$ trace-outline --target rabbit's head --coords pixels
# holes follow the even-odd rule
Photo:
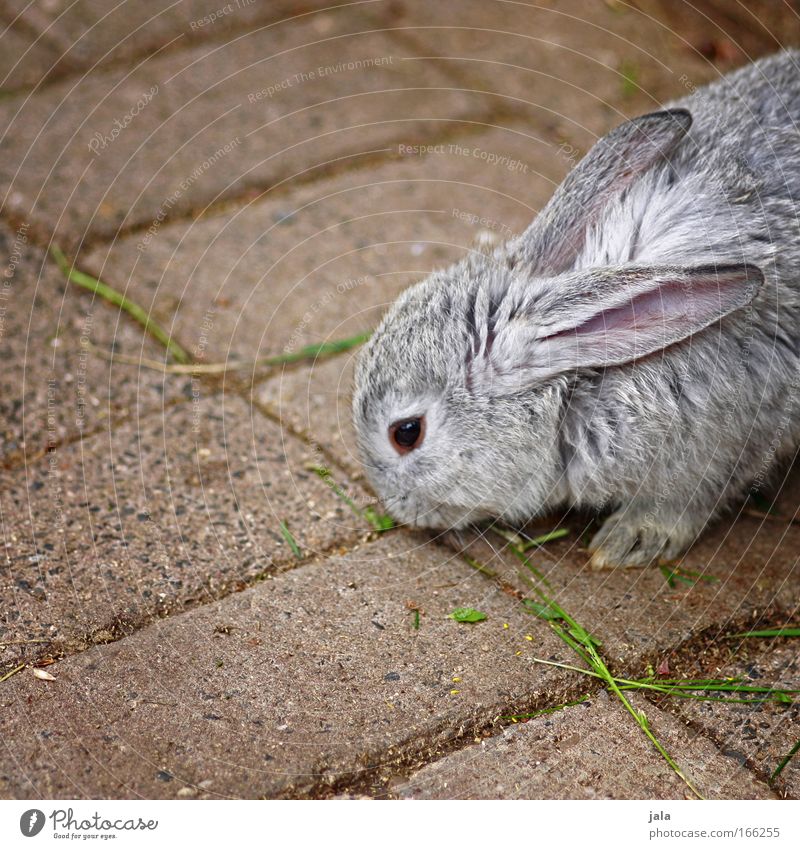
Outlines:
[[[393,307],[360,356],[356,376],[354,412],[359,447],[368,477],[391,514],[404,523],[427,527],[456,527],[494,515],[515,513],[510,492],[520,492],[518,515],[522,517],[529,502],[543,496],[556,471],[551,459],[554,436],[557,430],[560,386],[552,385],[522,399],[513,393],[489,391],[492,375],[480,366],[492,346],[492,292],[510,284],[510,272],[490,257],[474,256],[445,273],[436,274],[406,292]],[[522,465],[515,461],[522,455],[526,458]]]
[[[587,228],[607,200],[673,148],[689,126],[688,113],[677,110],[636,119],[606,136],[571,174],[527,233],[490,255],[474,254],[445,272],[436,273],[404,293],[392,307],[359,358],[353,408],[358,441],[368,478],[392,515],[404,523],[426,527],[454,528],[492,516],[520,522],[565,499],[565,462],[559,450],[559,429],[569,406],[569,389],[581,372],[621,365],[671,346],[749,302],[762,280],[761,272],[749,264],[648,267],[634,264],[578,270],[572,268]],[[573,200],[580,195],[582,216]]]

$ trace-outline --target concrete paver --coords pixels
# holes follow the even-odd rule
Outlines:
[[[129,0],[49,0],[45,3],[32,4],[27,0],[3,0],[0,9],[6,19],[35,38],[38,52],[22,57],[15,68],[19,81],[4,83],[9,88],[36,84],[48,77],[52,80],[66,73],[78,73],[99,65],[132,60],[164,48],[179,49],[199,40],[213,40],[231,36],[237,31],[277,22],[290,17],[337,5],[327,0],[306,0],[301,4],[287,0],[272,0],[268,3],[239,0],[223,3],[211,0],[158,0],[144,4]],[[6,49],[6,38],[16,31],[11,30],[0,39]]]
[[[440,131],[442,124],[465,116],[465,99],[441,71],[403,61],[403,51],[354,6],[255,30],[224,41],[151,56],[128,67],[98,70],[80,78],[55,83],[32,96],[11,97],[0,103],[0,121],[6,128],[1,146],[0,181],[8,214],[30,219],[40,233],[73,243],[96,236],[109,237],[124,229],[137,228],[148,242],[167,217],[178,217],[226,197],[241,196],[299,175],[306,181],[315,169],[337,167],[383,149],[400,138],[420,139]]]
[[[665,25],[654,4],[622,4],[567,2],[507,4],[501,0],[462,0],[455,16],[450,5],[407,0],[391,24],[394,33],[408,45],[408,55],[431,67],[444,67],[467,82],[473,109],[502,107],[512,121],[547,120],[549,137],[559,139],[566,155],[579,159],[599,134],[630,116],[657,109],[665,100],[686,94],[687,85],[698,86],[720,74],[713,64],[691,49],[680,30]]]
[[[160,372],[108,358],[108,354],[165,361],[165,351],[130,318],[102,300],[66,282],[63,274],[41,249],[31,245],[26,228],[12,230],[0,224],[0,333],[0,353],[3,359],[0,387],[0,459],[4,465],[36,460],[52,446],[109,427],[116,419],[163,408],[165,404],[192,397],[192,380],[186,376],[165,376]]]
[[[27,645],[8,645],[0,655],[4,669],[14,665],[22,658],[78,649],[114,638],[157,616],[228,594],[274,568],[295,563],[298,558],[281,534],[280,523],[286,522],[304,558],[357,542],[366,535],[371,525],[349,509],[307,465],[316,459],[303,443],[282,433],[277,425],[250,411],[242,399],[232,396],[202,396],[143,419],[133,418],[115,429],[49,453],[42,460],[3,474],[0,509],[4,531],[5,553],[1,574],[3,603],[0,612],[0,641],[43,640]],[[337,481],[357,504],[369,503],[343,476]]]
[[[558,699],[575,690],[567,672],[527,664],[535,644],[524,639],[530,625],[514,601],[436,546],[412,535],[396,534],[342,556],[293,570],[225,599],[158,622],[117,643],[96,647],[47,668],[58,680],[42,683],[26,671],[6,681],[0,691],[0,796],[99,797],[171,797],[187,794],[256,797],[324,792],[340,783],[385,786],[381,778],[395,761],[415,760],[459,737],[480,731],[509,706],[524,708],[537,699]],[[463,625],[445,617],[456,607],[469,603],[486,612],[487,621]],[[559,646],[545,626],[533,623],[536,650],[551,654]],[[422,609],[418,631],[409,604]]]
[[[628,799],[680,799],[693,797],[686,785],[666,764],[621,704],[604,690],[586,702],[506,728],[503,733],[463,749],[426,766],[394,786],[393,793],[400,798],[425,799]],[[719,751],[711,742],[644,699],[633,695],[630,700],[635,708],[645,712],[652,731],[704,798],[774,799],[774,795],[767,784],[756,779],[744,766]]]
[[[411,150],[400,160],[375,169],[355,171],[305,187],[288,198],[268,199],[232,212],[162,228],[143,254],[138,251],[139,238],[132,236],[90,252],[80,263],[109,282],[152,304],[156,316],[191,348],[202,338],[206,360],[246,359],[298,350],[302,345],[343,338],[373,329],[384,310],[404,287],[467,253],[482,230],[504,239],[528,224],[570,164],[534,130],[489,130],[444,141],[422,156]],[[306,368],[294,366],[267,382],[256,394],[284,420],[341,454],[342,462],[354,471],[348,407],[349,375],[343,372],[352,358],[347,355]]]
[[[681,720],[713,741],[727,757],[749,767],[766,779],[773,774],[784,756],[788,755],[798,738],[798,720],[800,713],[797,704],[779,705],[773,703],[728,705],[718,703],[681,700],[664,704]],[[800,687],[800,655],[794,640],[749,639],[742,645],[729,641],[722,645],[710,645],[702,652],[682,657],[679,667],[682,675],[695,677],[740,678],[744,685],[793,689]],[[796,799],[800,794],[800,763],[792,757],[773,783],[776,792]]]
[[[51,234],[78,254],[78,264],[132,296],[203,363],[278,354],[369,330],[402,288],[465,253],[483,229],[503,238],[525,226],[596,137],[630,114],[646,111],[780,44],[800,42],[797,18],[791,8],[759,1],[742,11],[645,0],[635,4],[459,2],[455,5],[393,0],[320,9],[321,2],[242,3],[209,24],[191,25],[217,9],[205,0],[151,4],[4,0],[0,20],[26,15],[0,36],[1,210],[7,222],[0,231],[1,464],[0,511],[6,555],[0,563],[0,670],[52,658],[49,683],[25,669],[0,684],[0,796],[109,797],[310,796],[676,798],[687,792],[627,715],[589,678],[533,660],[576,660],[545,622],[524,611],[520,597],[542,587],[596,636],[613,671],[635,677],[655,668],[797,687],[797,657],[790,643],[732,645],[727,635],[756,623],[791,622],[799,603],[797,509],[800,472],[791,473],[769,518],[749,506],[711,528],[679,565],[717,580],[669,586],[658,569],[590,573],[583,538],[592,517],[548,516],[540,529],[564,523],[572,532],[530,556],[550,584],[533,581],[495,539],[440,537],[397,529],[379,536],[317,477],[311,464],[332,465],[336,481],[359,509],[373,505],[354,454],[348,392],[355,352],[272,370],[250,368],[204,382],[105,360],[90,347],[164,361],[164,351],[126,316],[67,285],[39,247]],[[771,789],[764,779],[794,743],[796,708],[637,700],[655,731],[705,795],[719,799],[799,795],[796,760]],[[588,692],[590,702],[506,728],[507,715],[554,706]],[[469,626],[446,618],[460,605],[482,609],[488,620]],[[480,575],[455,553],[464,544],[495,576]],[[302,552],[299,557],[280,530],[284,521]]]
[[[497,573],[499,579],[526,595],[534,585],[544,590],[581,623],[602,638],[608,660],[625,666],[645,660],[656,665],[672,648],[697,639],[702,641],[737,630],[767,613],[790,615],[797,608],[800,592],[800,527],[792,524],[777,530],[776,524],[748,515],[726,518],[709,527],[678,565],[685,575],[705,575],[709,580],[697,579],[693,586],[677,580],[672,588],[658,567],[624,570],[592,571],[588,564],[589,555],[584,546],[590,518],[570,514],[561,524],[571,530],[569,537],[546,545],[541,551],[531,553],[530,562],[549,581],[549,589],[531,575],[510,552],[500,552],[500,537],[472,541],[466,548],[477,561]],[[470,542],[470,535],[464,532],[461,542]],[[634,671],[645,674],[644,664]],[[558,517],[552,518],[550,527],[556,526]]]
[[[58,56],[58,52],[52,46],[43,44],[34,33],[17,31],[2,21],[0,28],[0,89],[3,93],[34,85],[52,68]]]
[[[493,134],[465,147],[468,153],[435,153],[364,171],[356,171],[303,188],[288,198],[268,200],[231,212],[164,228],[142,254],[137,249],[140,241],[134,235],[108,248],[102,245],[81,259],[83,265],[118,286],[128,286],[134,298],[145,280],[157,280],[154,311],[187,345],[196,340],[205,311],[214,306],[213,326],[207,336],[206,356],[249,358],[299,349],[302,345],[340,338],[372,328],[382,312],[401,290],[434,268],[442,267],[469,249],[488,201],[494,203],[489,224],[499,232],[513,232],[527,222],[552,188],[552,181],[538,177],[519,153],[537,143],[509,132]],[[524,186],[515,171],[477,159],[468,154],[477,148],[501,157],[512,151],[529,175]],[[550,170],[560,166],[551,153]]]

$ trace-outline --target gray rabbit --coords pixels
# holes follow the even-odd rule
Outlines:
[[[591,542],[592,566],[639,565],[680,556],[713,517],[765,481],[798,444],[800,366],[800,51],[787,51],[745,67],[664,110],[628,121],[601,139],[567,177],[524,234],[489,253],[476,253],[408,289],[394,304],[359,357],[353,415],[366,472],[389,511],[400,521],[422,527],[456,528],[494,516],[515,524],[564,505],[612,512]]]

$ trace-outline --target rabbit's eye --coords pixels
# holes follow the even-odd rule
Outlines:
[[[407,453],[418,447],[422,442],[424,438],[424,417],[414,417],[394,422],[389,428],[389,435],[391,443],[397,452],[402,455]]]

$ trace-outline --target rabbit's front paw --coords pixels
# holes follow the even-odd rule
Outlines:
[[[682,518],[676,518],[631,507],[627,507],[609,516],[588,545],[591,553],[590,568],[597,570],[617,567],[643,566],[660,559],[670,560],[680,556],[691,543],[696,535],[696,529]]]

